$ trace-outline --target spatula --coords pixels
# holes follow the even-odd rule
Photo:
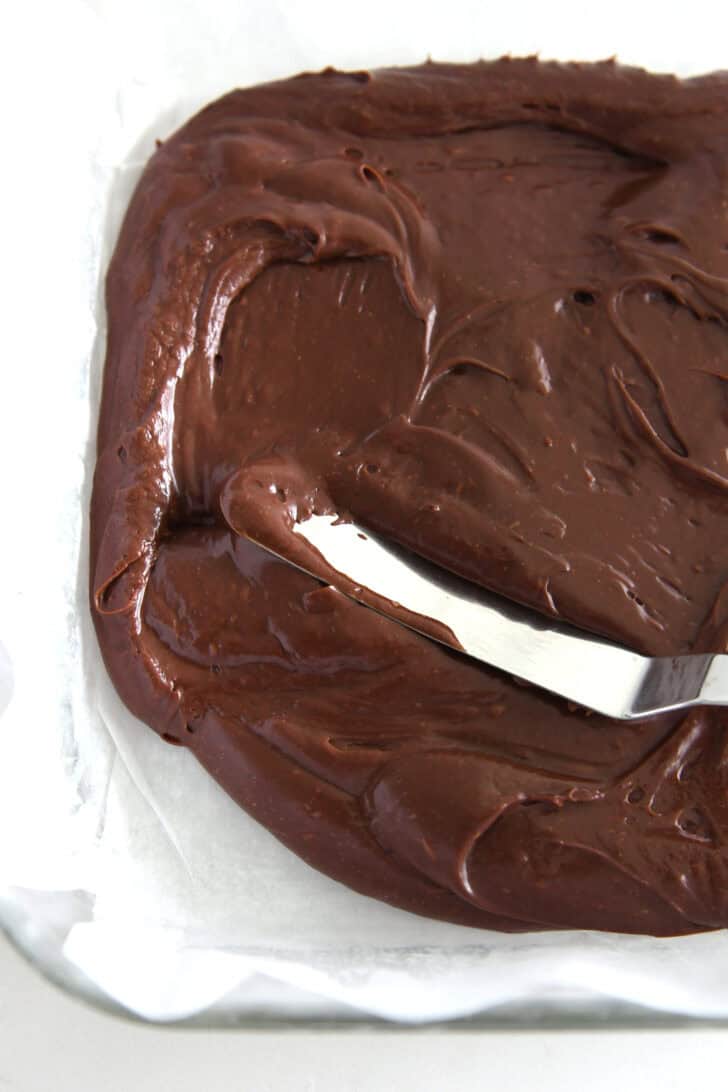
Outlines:
[[[335,585],[343,594],[473,658],[594,711],[613,718],[631,720],[698,705],[728,705],[728,654],[702,654],[649,658],[569,626],[562,625],[455,576],[398,547],[354,523],[323,515],[314,515],[292,527],[308,547],[289,560],[312,575]],[[258,543],[279,556],[267,543]]]

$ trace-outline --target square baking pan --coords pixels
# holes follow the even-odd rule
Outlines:
[[[447,1022],[452,1028],[657,1026],[728,1021],[728,944],[724,932],[669,940],[584,932],[504,936],[421,919],[354,894],[308,868],[241,812],[182,749],[169,748],[125,712],[103,671],[87,609],[88,505],[105,338],[103,276],[128,198],[153,147],[197,109],[226,90],[332,64],[350,69],[422,62],[427,56],[464,61],[506,53],[589,60],[617,53],[622,61],[689,76],[725,66],[724,37],[696,3],[688,26],[665,26],[652,35],[652,5],[612,4],[608,24],[584,16],[583,6],[522,4],[497,14],[457,1],[436,14],[412,5],[370,4],[365,18],[326,3],[219,3],[212,14],[202,3],[98,3],[27,6],[13,16],[17,61],[5,74],[11,136],[23,150],[22,167],[8,181],[6,252],[13,256],[12,319],[8,324],[0,443],[8,519],[0,551],[0,730],[5,744],[0,779],[0,925],[43,974],[92,1003],[138,1019],[238,1027],[413,1027]],[[32,31],[41,17],[47,30],[41,41]]]

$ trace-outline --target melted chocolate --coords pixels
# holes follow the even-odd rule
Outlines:
[[[233,93],[206,108],[154,153],[131,202],[107,279],[109,338],[92,511],[92,596],[99,639],[110,674],[127,705],[168,740],[187,746],[240,804],[311,864],[360,891],[422,914],[506,931],[575,926],[670,935],[728,925],[727,712],[705,710],[625,724],[590,715],[421,638],[264,553],[243,536],[268,533],[282,515],[338,511],[486,587],[649,654],[726,649],[728,549],[728,79],[720,75],[684,82],[615,66],[501,62],[347,74],[330,71]]]

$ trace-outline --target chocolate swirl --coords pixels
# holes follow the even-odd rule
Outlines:
[[[683,82],[613,65],[560,65],[504,60],[365,73],[326,72],[232,93],[202,111],[155,151],[132,199],[108,275],[109,338],[92,509],[92,598],[96,628],[110,674],[128,707],[171,742],[187,746],[240,804],[310,863],[356,889],[418,913],[504,930],[577,927],[674,934],[728,925],[726,714],[711,710],[623,725],[593,716],[424,640],[261,552],[243,537],[281,524],[281,512],[341,511],[460,574],[528,605],[653,655],[728,648],[728,340],[728,79],[719,75]]]

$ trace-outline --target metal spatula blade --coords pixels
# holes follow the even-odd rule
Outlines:
[[[656,658],[645,657],[570,627],[555,623],[504,598],[485,591],[405,551],[353,523],[340,521],[334,516],[313,516],[293,526],[294,532],[314,548],[329,570],[334,570],[342,579],[330,580],[309,550],[310,563],[299,558],[291,563],[317,577],[327,579],[352,598],[478,660],[585,707],[613,718],[631,720],[697,705],[728,705],[728,654],[706,654]]]

